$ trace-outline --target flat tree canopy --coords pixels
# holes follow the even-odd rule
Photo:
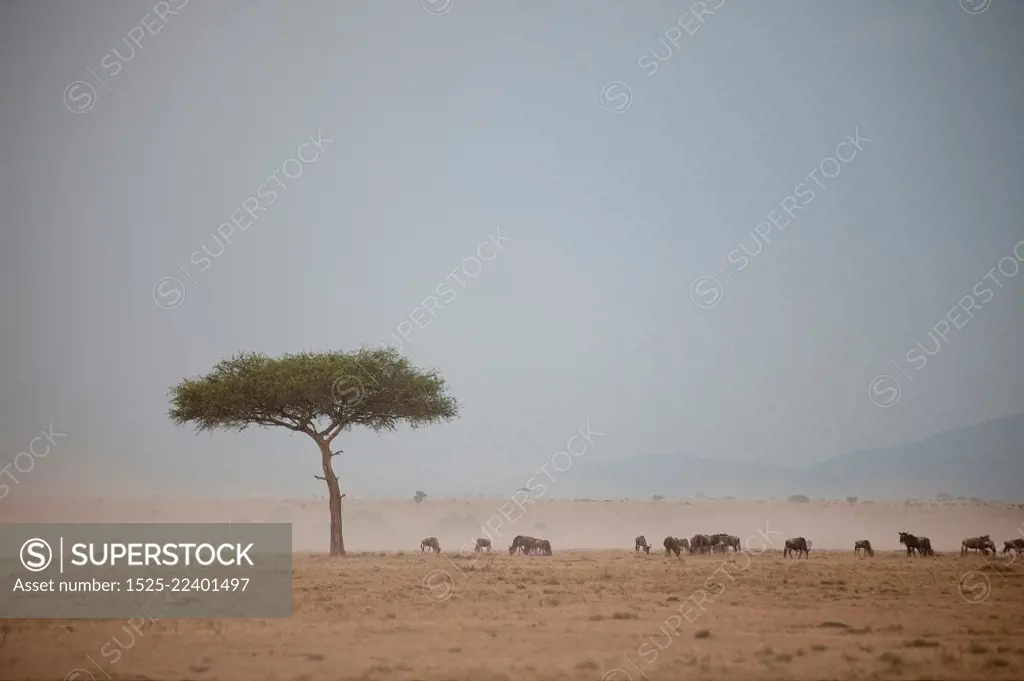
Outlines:
[[[307,434],[319,445],[323,477],[328,487],[331,515],[331,555],[344,555],[340,487],[332,466],[332,457],[343,452],[332,452],[331,444],[340,433],[360,425],[376,431],[393,430],[403,423],[415,428],[458,418],[458,402],[446,392],[446,382],[435,369],[425,371],[415,367],[394,348],[364,348],[350,353],[301,353],[272,358],[256,353],[242,353],[218,363],[208,375],[184,380],[172,388],[170,419],[178,425],[191,423],[200,431],[227,430],[241,431],[251,426],[275,426]]]

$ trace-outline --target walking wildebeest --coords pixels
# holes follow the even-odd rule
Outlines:
[[[1004,555],[1014,549],[1019,556],[1024,550],[1024,539],[1020,538],[1016,538],[1004,542],[1004,548],[1002,552]]]
[[[900,542],[907,546],[907,555],[912,556],[916,550],[919,555],[928,556],[933,556],[934,552],[932,549],[929,538],[925,537],[918,537],[906,532],[899,532]]]
[[[690,543],[688,539],[684,538],[678,538],[680,549],[689,552],[690,550]]]
[[[961,555],[965,555],[971,550],[980,551],[983,555],[987,555],[988,550],[991,550],[994,555],[996,551],[995,546],[989,535],[983,535],[978,537],[973,537],[967,538],[962,541],[961,551]]]
[[[680,555],[681,549],[679,540],[668,535],[664,540],[663,544],[666,552],[666,557],[670,556],[673,551],[677,557]]]
[[[635,553],[639,553],[642,548],[648,555],[650,552],[650,547],[644,535],[640,535],[635,538]]]
[[[521,535],[517,535],[514,539],[512,544],[509,549],[509,554],[514,555],[517,551],[527,556],[535,547],[538,541],[536,538]]]
[[[807,540],[802,537],[798,537],[785,540],[784,557],[791,555],[796,551],[796,557],[798,557],[802,554],[805,558],[809,558],[809,548]]]
[[[860,552],[863,551],[869,556],[874,556],[873,551],[869,540],[859,540],[855,542],[855,555],[860,555]]]
[[[421,553],[428,548],[433,550],[436,554],[441,552],[438,541],[435,537],[429,537],[421,540]]]
[[[474,552],[480,552],[486,549],[486,551],[491,552],[492,550],[492,541],[488,538],[477,538],[475,547]]]

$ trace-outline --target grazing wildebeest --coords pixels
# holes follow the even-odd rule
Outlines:
[[[1002,552],[1004,555],[1014,549],[1019,556],[1024,550],[1024,539],[1020,538],[1016,538],[1004,542],[1004,548]]]
[[[433,550],[436,554],[441,552],[438,541],[435,537],[429,537],[421,540],[421,553],[428,548]]]
[[[663,544],[666,552],[666,556],[667,558],[673,551],[677,557],[680,555],[681,549],[679,540],[668,535],[664,540]]]
[[[906,532],[899,532],[900,542],[907,546],[907,555],[912,556],[916,550],[919,555],[928,556],[933,556],[934,552],[932,549],[929,538],[925,537],[918,537]]]
[[[690,551],[690,543],[688,539],[684,538],[679,538],[678,541],[681,550]]]
[[[548,556],[552,555],[552,549],[549,540],[543,539],[538,540],[535,546],[535,550],[538,555],[546,555]]]
[[[985,556],[990,548],[994,555],[996,551],[995,546],[989,535],[983,535],[978,537],[973,537],[967,538],[962,541],[961,551],[961,555],[965,555],[971,550],[979,551]]]
[[[873,551],[869,540],[859,540],[855,542],[855,555],[859,555],[862,550],[869,556],[874,556]]]
[[[784,557],[791,555],[796,551],[796,557],[798,557],[802,554],[805,558],[809,558],[809,548],[807,540],[802,537],[798,537],[785,540]]]
[[[697,533],[690,540],[690,553],[698,553],[702,554],[711,552],[712,546],[712,541],[711,536]]]
[[[538,541],[536,538],[521,535],[517,535],[514,539],[512,544],[509,549],[509,554],[514,555],[517,551],[527,556],[535,547]]]
[[[492,541],[488,538],[477,538],[475,547],[474,552],[480,552],[486,549],[486,551],[491,552],[492,550]]]
[[[635,553],[639,553],[642,548],[648,555],[650,552],[650,547],[644,535],[640,535],[635,538]]]

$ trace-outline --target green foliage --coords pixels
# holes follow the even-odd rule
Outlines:
[[[394,429],[402,421],[414,428],[458,417],[458,402],[446,392],[447,384],[436,370],[423,371],[413,366],[393,348],[364,348],[354,352],[287,354],[274,359],[258,353],[242,353],[220,362],[205,376],[184,380],[172,388],[170,419],[177,424],[193,423],[199,431],[226,429],[243,430],[250,426],[279,426],[329,441],[342,431],[359,424],[377,431]]]

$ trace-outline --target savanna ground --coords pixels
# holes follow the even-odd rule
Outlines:
[[[852,513],[842,508],[799,509],[767,503],[780,519],[778,526],[764,513],[758,523],[687,522],[690,531],[729,531],[740,536],[752,552],[741,555],[664,557],[662,533],[644,532],[654,546],[650,555],[633,555],[631,538],[645,527],[633,517],[637,530],[621,539],[627,550],[561,550],[555,532],[525,532],[553,538],[555,556],[512,557],[499,545],[492,556],[459,556],[452,545],[462,538],[436,533],[446,554],[419,554],[418,541],[406,552],[361,551],[340,560],[303,552],[294,556],[293,616],[282,620],[148,620],[134,632],[121,620],[9,620],[0,653],[0,677],[7,679],[379,679],[383,681],[422,679],[586,679],[592,681],[696,679],[1020,679],[1024,673],[1024,564],[999,557],[959,556],[958,545],[932,532],[939,557],[907,559],[890,535],[848,529],[873,541],[875,558],[856,558],[851,551],[819,551],[826,538],[799,531],[814,542],[809,560],[782,558],[781,540],[794,534],[794,512],[816,527],[828,513]],[[873,519],[916,532],[935,513],[948,526],[965,517],[986,520],[999,545],[1014,533],[1004,525],[1021,509],[994,505],[986,509],[889,509]],[[573,502],[550,502],[544,522],[548,525]],[[446,512],[424,507],[414,511],[428,518],[421,530]],[[642,502],[642,512],[673,513],[664,503]],[[630,506],[613,502],[619,516]],[[732,502],[745,511],[757,504]],[[684,516],[700,513],[684,506]]]

